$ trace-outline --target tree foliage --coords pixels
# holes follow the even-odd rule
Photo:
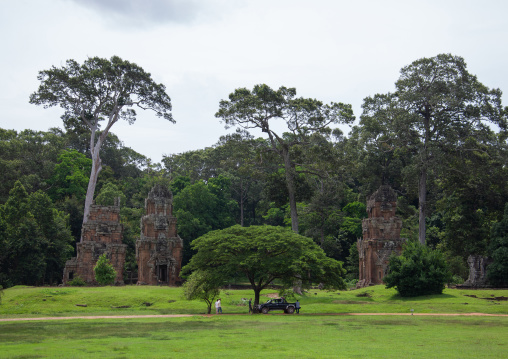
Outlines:
[[[106,253],[103,253],[99,258],[96,264],[93,269],[95,275],[95,279],[99,285],[110,285],[114,284],[116,277],[117,273],[112,265],[109,260]]]
[[[93,139],[86,120],[92,121],[93,100],[116,75],[126,73],[123,84],[145,74],[123,61],[94,59],[70,66],[66,64],[42,73],[44,91],[34,94],[43,105],[59,105],[65,101],[51,102],[68,89],[83,90],[95,80],[104,81],[83,97],[90,106],[86,108],[84,118],[67,107],[63,117],[64,130],[53,128],[45,132],[0,129],[0,204],[16,215],[0,217],[0,282],[7,286],[18,284],[54,283],[59,281],[64,263],[73,253],[63,239],[69,225],[76,242],[80,239],[87,178],[91,172],[91,150],[103,138],[100,150],[101,169],[95,188],[97,203],[112,204],[115,197],[122,196],[121,219],[124,229],[123,243],[128,245],[125,273],[136,270],[135,247],[146,196],[156,182],[172,188],[178,232],[185,242],[184,263],[193,255],[189,242],[201,235],[237,224],[248,226],[265,224],[288,227],[298,218],[298,233],[311,238],[332,258],[346,262],[349,269],[357,270],[356,240],[360,235],[365,199],[382,184],[390,184],[398,194],[397,215],[404,221],[400,236],[418,240],[421,204],[425,204],[425,239],[427,246],[444,250],[454,273],[463,276],[467,255],[472,254],[492,255],[498,252],[490,235],[493,225],[502,220],[504,205],[508,202],[506,120],[507,109],[502,109],[498,90],[489,90],[468,73],[463,59],[450,55],[440,56],[417,60],[402,70],[393,93],[375,95],[365,99],[362,121],[346,136],[330,124],[319,129],[331,107],[310,99],[299,99],[291,88],[272,89],[262,84],[249,90],[239,89],[219,105],[218,117],[228,125],[237,126],[237,132],[220,138],[214,146],[163,157],[163,166],[124,146],[108,125],[111,106],[103,107]],[[246,131],[253,127],[267,131],[264,138],[255,138]],[[16,189],[15,201],[9,194],[19,179],[26,192],[24,196]],[[288,190],[288,174],[294,181],[294,206]],[[120,113],[133,111],[137,105],[126,100]],[[62,85],[51,100],[49,83]],[[346,104],[338,122],[352,116]],[[419,180],[425,167],[427,171],[427,181]],[[425,202],[419,194],[425,185]],[[279,131],[277,122],[288,127]],[[48,194],[51,200],[44,197],[38,190]],[[118,97],[117,109],[124,100]]]
[[[226,229],[209,232],[193,241],[192,246],[197,251],[187,266],[183,267],[183,272],[192,272],[198,270],[209,272],[215,276],[222,278],[229,278],[240,273],[246,277],[255,293],[255,304],[259,304],[260,292],[276,280],[280,281],[284,287],[291,287],[295,281],[303,281],[303,286],[312,283],[323,283],[326,288],[344,288],[343,278],[345,273],[340,262],[327,257],[323,251],[309,238],[297,234],[287,228],[268,226],[260,226],[242,227],[237,225]]]
[[[508,202],[505,206],[504,215],[501,221],[492,226],[491,237],[491,241],[489,247],[489,252],[493,262],[487,267],[487,275],[489,282],[493,285],[500,287],[508,287]]]
[[[209,271],[197,270],[190,274],[183,285],[183,289],[184,297],[188,300],[195,300],[197,299],[205,301],[207,305],[207,314],[211,313],[212,304],[214,303],[215,299],[219,297],[220,293],[220,287],[224,284],[224,280],[213,275],[215,274]]]
[[[501,91],[497,89],[491,90],[478,81],[476,77],[468,72],[464,60],[460,57],[447,54],[441,54],[431,58],[422,58],[401,69],[401,75],[395,85],[397,91],[386,94],[377,94],[364,100],[363,111],[360,124],[368,142],[382,143],[386,151],[395,151],[403,148],[411,152],[412,160],[406,171],[408,180],[413,178],[417,180],[419,204],[419,241],[425,244],[425,221],[428,214],[427,205],[427,184],[431,176],[437,176],[446,165],[449,159],[464,151],[468,151],[467,140],[470,136],[482,139],[491,135],[492,131],[489,125],[495,123],[504,133],[508,128],[505,114],[501,104]]]
[[[387,288],[395,288],[402,297],[413,297],[434,294],[441,294],[445,285],[449,280],[451,276],[444,255],[438,250],[433,249],[414,241],[410,241],[405,244],[403,251],[400,256],[393,255],[390,259],[389,266],[389,272],[383,279]]]
[[[296,98],[296,88],[280,87],[277,91],[264,84],[254,86],[252,91],[245,88],[239,88],[229,95],[229,100],[221,100],[219,110],[215,116],[223,121],[227,127],[238,126],[244,129],[257,128],[267,134],[271,148],[280,158],[284,167],[286,183],[289,199],[293,231],[298,232],[298,217],[296,203],[296,190],[295,185],[296,165],[290,151],[296,146],[301,146],[305,144],[310,136],[314,134],[328,135],[333,131],[328,127],[332,124],[343,123],[351,123],[354,119],[351,106],[341,103],[333,103],[326,105],[316,99],[304,98]],[[275,131],[273,122],[277,120],[283,120],[286,124],[289,132],[282,134]]]
[[[104,206],[114,206],[116,199],[120,199],[120,204],[125,206],[126,202],[126,197],[124,193],[118,188],[118,186],[111,182],[107,182],[109,183],[104,184],[98,194],[96,198],[96,204]]]
[[[237,204],[229,198],[229,179],[222,176],[215,178],[210,178],[207,182],[199,181],[182,189],[174,198],[174,204],[175,212],[178,222],[178,227],[179,235],[184,239],[184,252],[183,265],[187,263],[192,255],[190,244],[193,240],[210,231],[225,228],[235,224],[232,214]]]
[[[55,164],[60,153],[65,147],[65,136],[59,129],[51,129],[47,132],[28,130],[17,132],[13,130],[0,129],[0,172],[1,176],[0,187],[0,203],[5,203],[9,195],[9,191],[13,188],[16,181],[20,181],[28,192],[34,192],[38,190],[48,190],[48,179],[52,176]]]
[[[23,185],[18,180],[12,190],[6,203],[0,206],[0,280],[4,286],[20,284],[33,285],[48,283],[52,285],[61,281],[63,266],[72,252],[72,237],[68,228],[67,217],[64,213],[56,210],[48,195],[41,191],[28,194]]]
[[[58,163],[55,165],[52,177],[48,181],[51,187],[48,192],[53,200],[55,201],[74,196],[79,200],[84,200],[86,193],[86,188],[89,181],[89,176],[92,165],[92,160],[88,158],[83,154],[75,150],[64,150],[58,157]]]
[[[123,60],[117,56],[113,56],[110,60],[97,57],[89,58],[80,64],[74,60],[68,60],[65,66],[58,68],[54,66],[50,69],[39,72],[38,79],[41,83],[37,91],[30,96],[30,103],[47,107],[58,106],[64,109],[63,119],[77,118],[84,123],[90,131],[90,144],[89,148],[92,159],[92,167],[86,197],[83,224],[87,221],[90,206],[93,200],[98,175],[102,168],[102,164],[99,154],[102,146],[113,125],[120,119],[127,120],[131,125],[136,119],[135,107],[154,111],[158,117],[162,117],[169,121],[174,122],[171,113],[171,102],[169,97],[166,93],[164,85],[155,83],[149,74],[136,64]],[[95,137],[103,120],[106,124],[99,136]]]

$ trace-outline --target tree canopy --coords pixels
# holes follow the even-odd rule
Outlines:
[[[225,123],[226,127],[237,126],[244,129],[257,128],[268,135],[271,150],[279,155],[283,163],[291,213],[292,229],[298,233],[298,216],[296,203],[295,172],[296,165],[291,155],[291,149],[297,145],[304,145],[309,141],[309,137],[314,134],[329,135],[332,131],[330,124],[349,123],[354,121],[351,105],[333,102],[327,105],[315,99],[307,98],[296,98],[296,88],[280,87],[277,91],[264,84],[254,86],[252,91],[245,88],[239,88],[229,95],[229,100],[221,100],[219,111],[214,115]],[[282,134],[275,131],[273,124],[274,120],[283,120],[286,124],[289,132]]]
[[[220,138],[214,145],[201,149],[165,155],[160,165],[124,145],[112,131],[109,120],[114,108],[115,74],[122,78],[117,81],[128,89],[138,88],[136,76],[152,78],[134,65],[117,59],[103,60],[95,58],[79,64],[73,61],[40,73],[42,91],[32,94],[34,102],[47,106],[64,105],[63,129],[51,128],[46,131],[0,129],[0,206],[5,211],[0,222],[0,285],[59,283],[63,265],[73,252],[65,239],[69,226],[75,241],[79,241],[83,222],[86,193],[93,163],[92,152],[100,139],[100,173],[97,178],[94,198],[97,204],[111,204],[116,197],[122,197],[121,221],[124,226],[123,243],[127,245],[125,273],[131,278],[135,277],[136,264],[135,247],[147,194],[156,182],[171,187],[178,232],[184,241],[184,264],[192,258],[191,241],[211,231],[224,229],[235,224],[244,226],[271,225],[292,228],[298,219],[298,233],[312,239],[332,258],[345,262],[349,271],[347,279],[354,279],[358,270],[357,238],[362,235],[361,225],[367,198],[382,184],[389,184],[397,193],[397,215],[403,220],[401,237],[418,240],[420,225],[425,225],[425,245],[443,250],[455,276],[467,277],[466,258],[471,254],[495,256],[502,265],[506,246],[501,235],[488,235],[502,219],[504,206],[508,202],[506,109],[501,106],[500,91],[488,89],[469,73],[462,58],[446,54],[418,60],[403,68],[393,92],[366,97],[361,122],[345,135],[326,120],[338,115],[338,124],[353,118],[349,106],[326,105],[312,99],[299,99],[294,88],[271,89],[265,85],[236,90],[219,105],[217,117],[228,125],[237,127],[237,132]],[[116,119],[127,119],[140,104],[133,103],[139,96],[133,93],[129,99],[117,97],[116,109],[123,107]],[[257,138],[246,131],[253,127],[267,131]],[[79,102],[72,94],[82,95],[83,117],[77,109]],[[152,92],[138,92],[156,99],[159,87]],[[294,199],[288,187],[288,174],[293,181]],[[169,96],[166,100],[166,115],[170,116]],[[87,123],[97,125],[94,136]],[[422,170],[426,170],[426,180],[422,182]],[[96,95],[103,93],[103,103]]]
[[[268,226],[260,226],[242,227],[237,225],[226,229],[209,232],[193,241],[192,246],[197,251],[187,266],[182,269],[184,273],[198,270],[213,273],[215,277],[229,278],[240,273],[246,277],[255,293],[255,304],[259,304],[260,292],[277,279],[285,287],[290,287],[297,281],[303,281],[303,286],[312,283],[323,283],[325,288],[345,288],[343,278],[345,273],[340,262],[326,256],[322,249],[311,239],[295,233],[287,228]]]
[[[174,123],[171,113],[171,101],[165,90],[165,86],[154,82],[149,74],[136,64],[123,60],[117,56],[113,56],[110,60],[97,57],[89,58],[80,64],[74,60],[67,60],[66,65],[60,68],[54,66],[50,69],[39,72],[38,79],[41,83],[37,91],[30,96],[30,104],[42,105],[46,108],[59,105],[64,111],[63,120],[78,119],[84,123],[90,131],[90,144],[89,148],[92,159],[92,167],[86,196],[83,223],[87,221],[90,206],[93,200],[98,175],[102,168],[99,152],[111,128],[117,121],[122,119],[128,121],[131,125],[136,119],[135,108],[155,111],[156,115]],[[96,137],[102,121],[106,122],[99,136]]]
[[[0,285],[7,286],[21,284],[29,285],[54,284],[60,281],[65,262],[72,253],[72,237],[67,224],[67,217],[63,212],[56,210],[48,195],[41,191],[28,194],[23,185],[18,180],[10,192],[9,197],[5,204],[0,205]]]
[[[501,92],[498,88],[491,90],[477,80],[476,76],[469,73],[463,58],[447,54],[441,54],[431,58],[422,58],[401,69],[399,80],[395,83],[396,91],[388,94],[377,94],[364,100],[363,109],[360,124],[367,143],[372,141],[384,144],[385,151],[403,150],[412,152],[412,160],[406,172],[409,178],[417,179],[419,206],[419,241],[425,243],[427,207],[427,185],[429,174],[438,175],[441,169],[445,167],[449,159],[469,150],[467,139],[471,137],[479,139],[490,138],[492,131],[490,124],[497,125],[503,134],[508,130],[506,115],[501,105]]]
[[[508,284],[508,202],[505,207],[504,214],[501,221],[493,225],[491,233],[490,253],[493,261],[488,268],[487,275],[491,284],[501,287],[506,287]]]

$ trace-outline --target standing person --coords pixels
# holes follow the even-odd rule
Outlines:
[[[299,314],[300,307],[300,303],[298,299],[297,298],[295,305],[296,313]]]
[[[217,301],[218,313],[222,314],[221,301],[220,297]]]
[[[252,304],[252,298],[250,298],[248,303],[249,305],[249,313],[250,315],[253,311]]]
[[[216,303],[215,301],[216,314],[220,313],[219,312],[219,299],[217,299]]]

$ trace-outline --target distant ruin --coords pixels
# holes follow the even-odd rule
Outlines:
[[[467,280],[462,284],[457,286],[463,288],[482,288],[489,287],[487,277],[487,267],[492,263],[492,259],[484,256],[478,255],[469,255],[467,262],[469,266],[469,276]]]
[[[120,222],[120,206],[119,199],[116,199],[114,206],[107,206],[91,205],[87,223],[83,224],[80,243],[77,243],[77,257],[72,258],[66,262],[63,278],[63,285],[78,276],[88,284],[93,285],[97,284],[93,269],[97,261],[102,254],[106,253],[109,260],[117,273],[115,281],[115,285],[123,284],[123,276],[126,253],[126,245],[122,243],[123,226]]]
[[[387,272],[389,260],[392,253],[400,254],[402,250],[402,245],[405,240],[400,238],[400,233],[402,226],[402,220],[396,216],[397,197],[393,189],[387,185],[383,185],[367,199],[367,209],[368,217],[362,221],[363,239],[359,238],[357,244],[359,255],[359,281],[356,288],[360,288],[372,285],[382,284],[384,276]]]
[[[160,185],[157,185],[153,187],[145,201],[145,210],[146,214],[141,218],[141,232],[140,237],[136,242],[136,258],[138,266],[138,284],[161,285],[173,285],[180,284],[181,280],[179,276],[181,267],[183,252],[183,241],[177,234],[176,225],[177,219],[173,216],[172,195],[170,190]]]

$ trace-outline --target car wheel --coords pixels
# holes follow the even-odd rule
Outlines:
[[[263,307],[261,311],[263,314],[267,314],[269,311],[270,310],[266,307]]]
[[[289,314],[293,314],[295,310],[295,308],[293,307],[289,307],[286,309],[286,313]]]

